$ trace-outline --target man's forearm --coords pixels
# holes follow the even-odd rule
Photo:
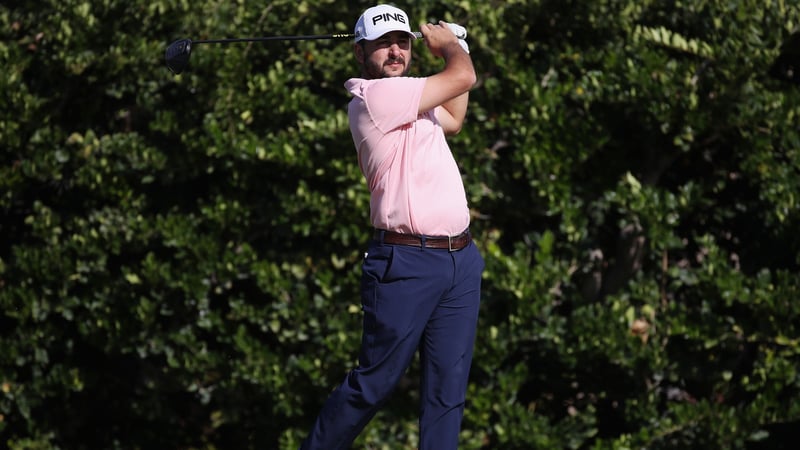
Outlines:
[[[470,84],[468,89],[462,93],[442,103],[441,107],[443,110],[439,120],[446,134],[450,135],[457,134],[461,129],[465,118],[468,105]],[[475,74],[473,65],[470,56],[459,46],[450,46],[443,54],[445,61],[445,71],[451,70],[470,75],[471,84],[475,82]]]
[[[453,133],[458,131],[465,116],[468,100],[468,93],[477,80],[473,64],[469,55],[461,46],[450,30],[438,26],[423,25],[421,28],[433,55],[445,59],[443,71],[428,77],[420,102],[419,109],[421,113],[441,105],[441,116],[440,121],[446,132]]]
[[[464,93],[442,104],[442,108],[446,110],[450,114],[457,129],[460,129],[464,121],[468,105],[469,95],[469,91]]]

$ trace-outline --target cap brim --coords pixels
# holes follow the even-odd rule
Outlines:
[[[376,36],[370,36],[356,37],[355,41],[357,42],[363,40],[373,41],[378,39],[386,34],[393,32],[404,32],[408,34],[412,39],[416,39],[421,37],[421,33],[404,30],[390,30],[379,33],[381,34],[376,33]]]

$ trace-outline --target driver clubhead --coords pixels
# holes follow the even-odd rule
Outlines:
[[[181,73],[185,69],[188,64],[192,46],[192,42],[191,39],[181,39],[174,42],[168,46],[165,53],[166,65],[176,75]]]

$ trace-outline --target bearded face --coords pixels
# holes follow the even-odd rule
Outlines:
[[[410,70],[411,57],[411,37],[405,32],[400,31],[388,33],[373,41],[362,41],[355,46],[356,56],[361,64],[364,78],[371,79],[402,76],[407,76]]]

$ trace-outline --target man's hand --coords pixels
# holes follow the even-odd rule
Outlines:
[[[469,54],[469,47],[466,41],[467,34],[467,30],[463,26],[453,23],[447,23],[448,28],[455,34],[458,39],[459,45],[463,48],[465,52]]]
[[[421,25],[420,29],[427,45],[432,54],[437,57],[443,57],[447,58],[449,50],[453,48],[453,44],[459,44],[459,40],[446,22],[440,20],[439,24],[425,24]]]

